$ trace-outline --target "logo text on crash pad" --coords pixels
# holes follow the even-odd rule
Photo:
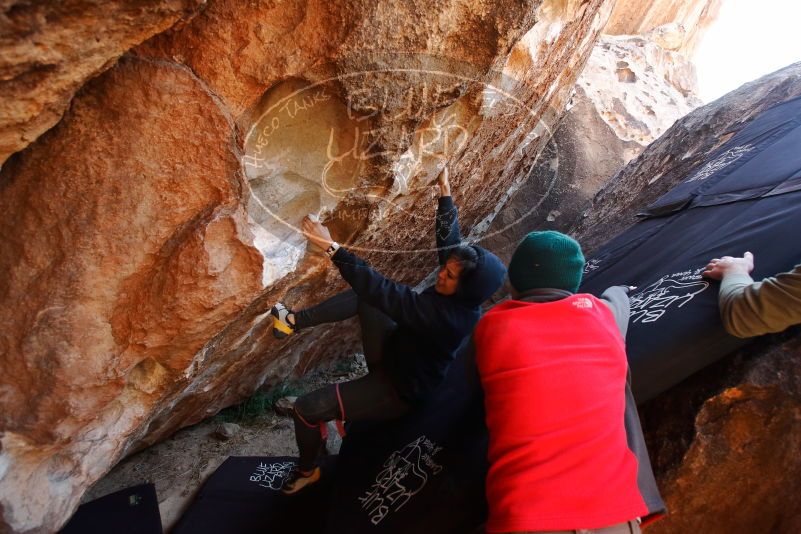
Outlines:
[[[702,268],[663,276],[658,280],[630,297],[630,323],[651,323],[657,321],[671,308],[680,308],[692,301],[695,297],[706,289],[711,284],[701,278]]]
[[[367,513],[372,524],[377,525],[391,513],[399,510],[416,494],[421,491],[428,481],[429,477],[442,472],[442,466],[436,463],[432,458],[442,449],[423,435],[399,450],[393,452],[383,464],[383,469],[379,472],[369,490],[362,496],[358,498],[362,507]]]

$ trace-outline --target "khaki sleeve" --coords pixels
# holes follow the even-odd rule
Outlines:
[[[754,282],[749,275],[734,275],[725,277],[720,284],[719,303],[722,321],[727,331],[734,336],[744,338],[782,331],[792,325],[801,323],[801,265],[797,265],[792,271],[778,274],[774,277],[767,278],[760,282]]]

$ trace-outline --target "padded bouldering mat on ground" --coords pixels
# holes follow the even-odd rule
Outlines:
[[[796,98],[763,112],[699,166],[680,184],[654,202],[641,213],[642,220],[604,246],[588,261],[581,290],[598,295],[607,287],[614,285],[632,285],[638,288],[630,294],[632,308],[627,341],[627,349],[632,375],[632,389],[639,404],[646,401],[749,342],[727,334],[722,325],[717,300],[719,283],[701,278],[701,273],[710,258],[726,255],[741,256],[746,250],[755,253],[754,280],[791,270],[801,259],[801,98]]]
[[[326,532],[340,534],[367,532],[380,533],[434,532],[440,534],[470,532],[487,517],[483,483],[486,470],[486,436],[481,398],[475,391],[468,395],[463,361],[457,359],[448,375],[445,385],[430,402],[404,417],[392,421],[350,424],[339,455],[324,458],[322,480],[293,496],[283,496],[279,491],[286,476],[295,466],[296,458],[232,457],[225,461],[205,484],[174,530],[174,534],[217,534]]]
[[[173,530],[172,534],[258,534],[320,532],[323,527],[336,466],[336,457],[326,457],[321,463],[323,474],[321,481],[291,497],[281,494],[280,490],[287,475],[297,466],[297,457],[230,457],[209,477],[192,503]]]
[[[393,421],[352,424],[340,451],[326,533],[402,533],[413,532],[460,533],[471,532],[486,519],[486,504],[484,493],[487,442],[482,399],[477,392],[468,393],[463,362],[459,357],[451,367],[444,385],[428,403],[404,417]]]
[[[61,534],[162,534],[162,526],[154,484],[144,484],[110,494],[80,506],[65,527],[59,533]]]

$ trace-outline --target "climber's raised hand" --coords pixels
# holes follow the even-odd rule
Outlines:
[[[442,168],[437,178],[437,180],[441,197],[450,196],[451,192],[449,180],[449,171],[447,165]]]
[[[328,249],[333,242],[329,230],[318,221],[313,219],[307,215],[303,220],[301,226],[302,232],[313,245],[324,251]]]

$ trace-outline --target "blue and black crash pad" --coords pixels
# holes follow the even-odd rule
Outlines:
[[[701,274],[710,258],[754,252],[756,265],[753,275],[756,280],[792,269],[801,258],[801,99],[795,98],[762,112],[679,184],[640,213],[641,220],[600,249],[587,263],[581,291],[598,294],[611,285],[638,286],[630,295],[631,313],[627,342],[633,392],[639,404],[646,401],[749,342],[726,334],[720,319],[717,298],[719,283],[701,278]]]

